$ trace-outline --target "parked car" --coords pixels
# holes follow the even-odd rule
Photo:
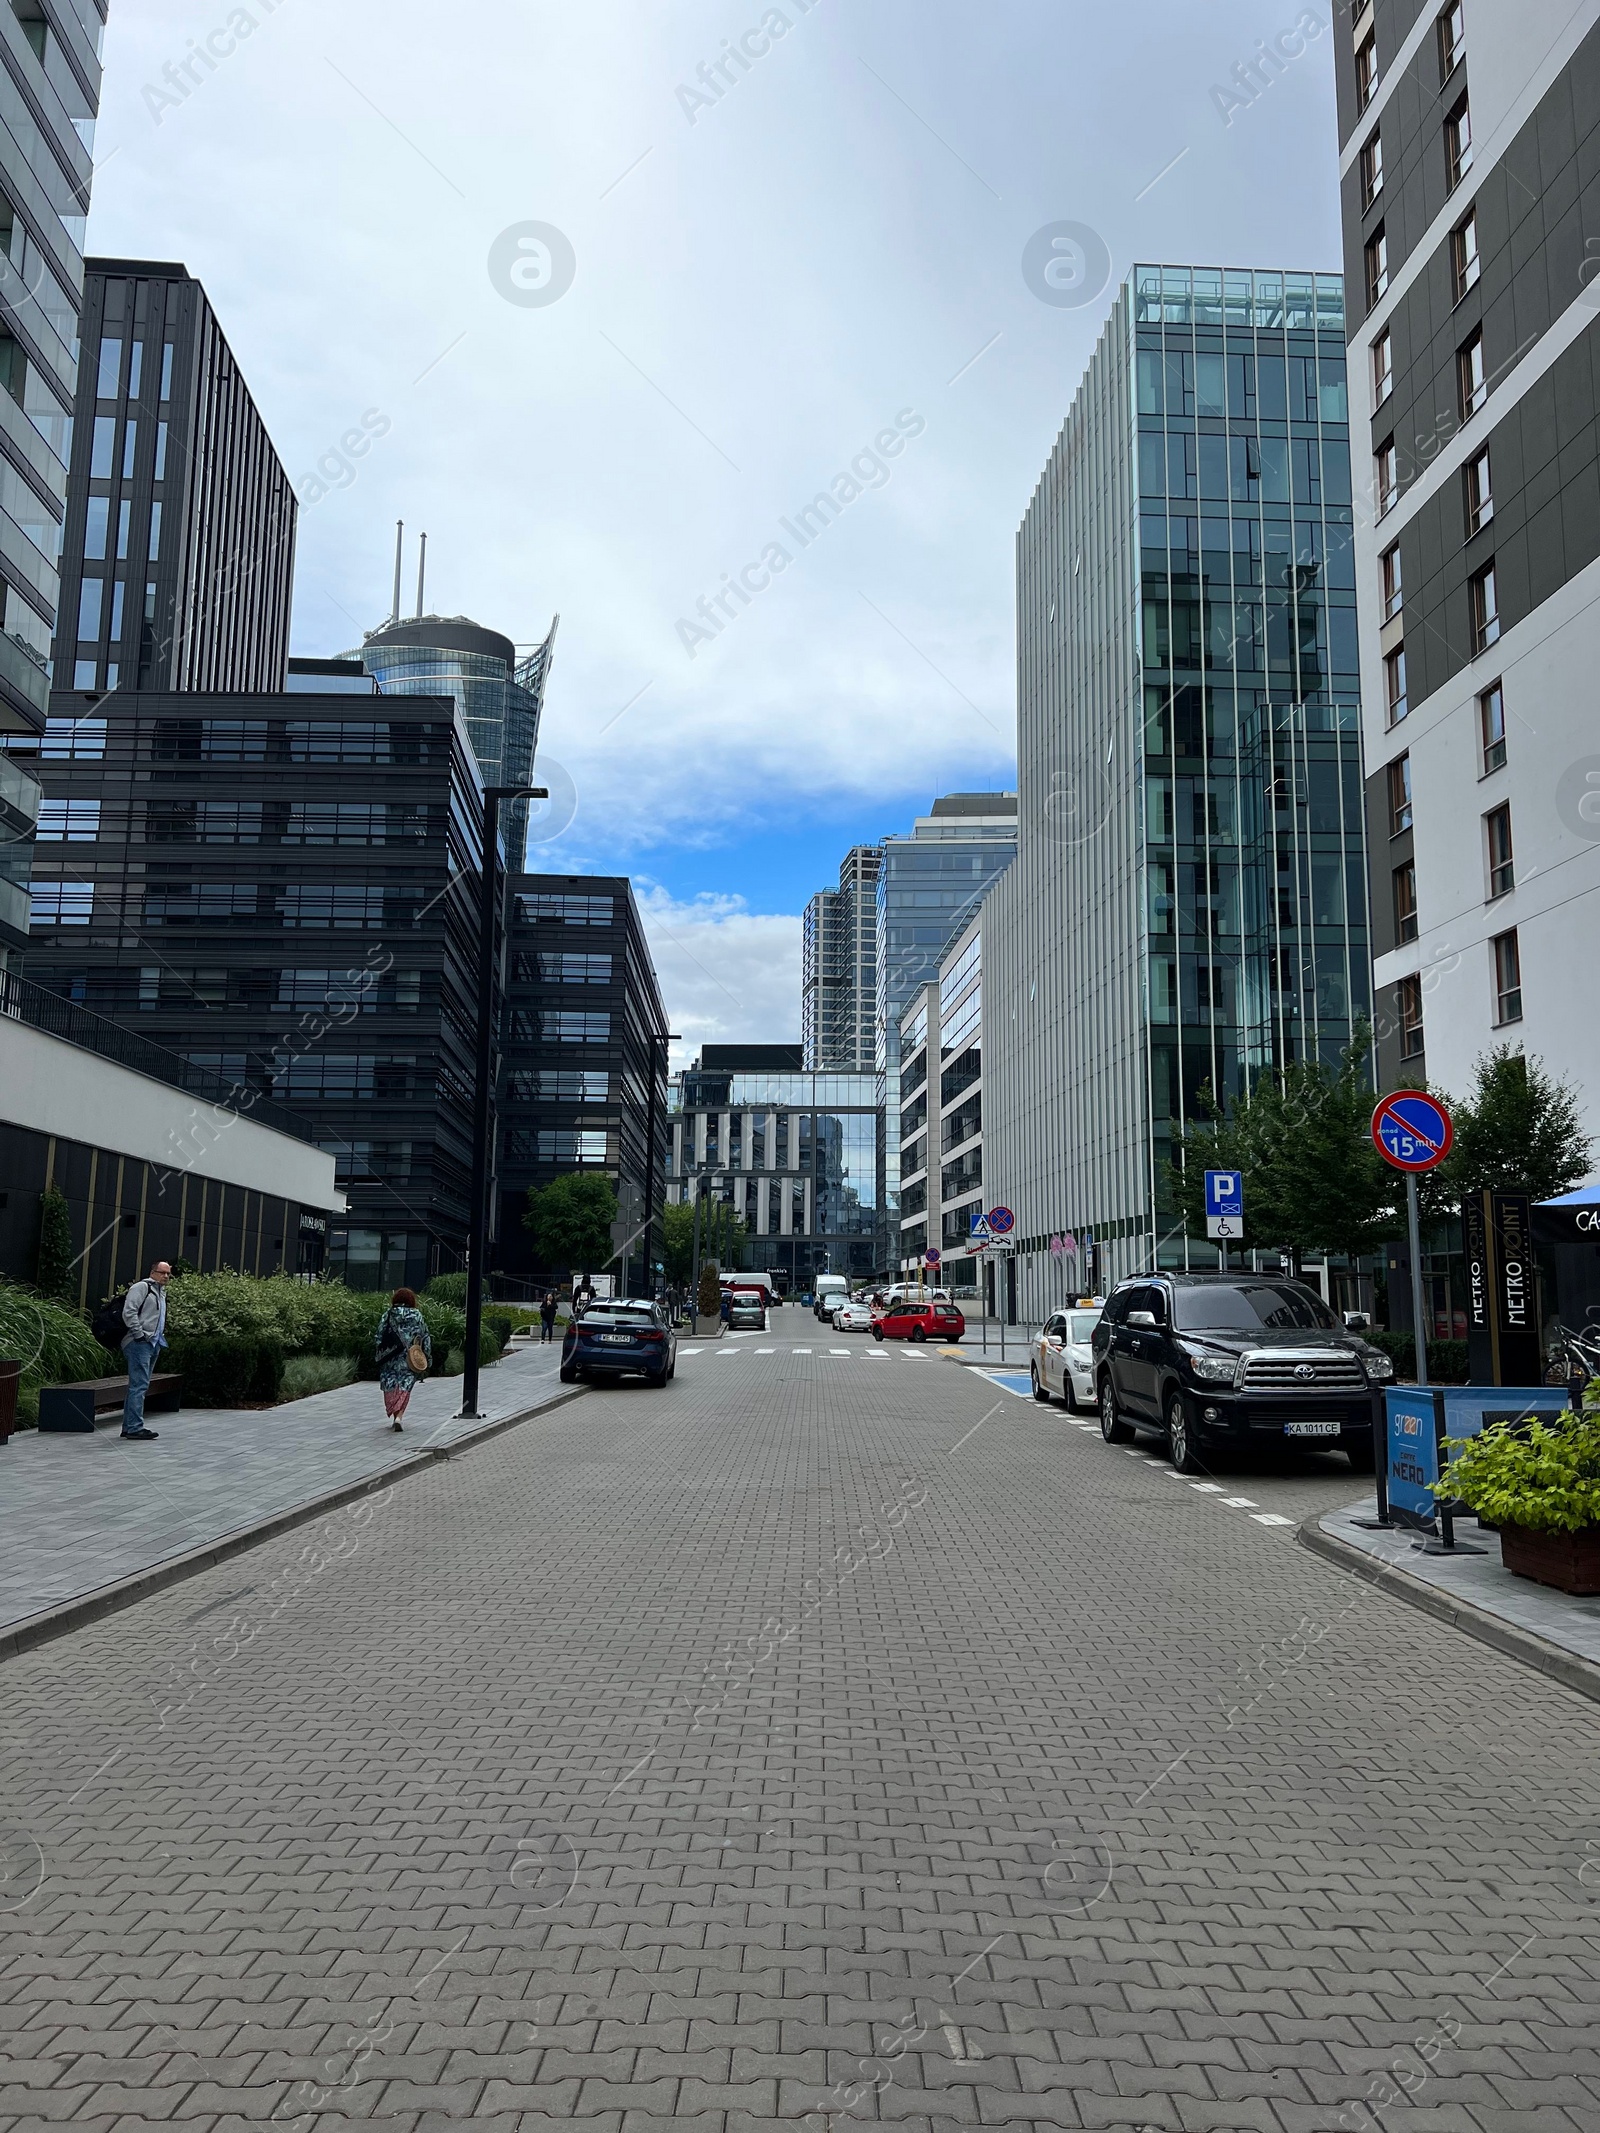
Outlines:
[[[1074,1412],[1080,1404],[1092,1408],[1095,1404],[1095,1375],[1091,1341],[1104,1306],[1098,1304],[1068,1307],[1051,1315],[1031,1344],[1030,1369],[1035,1400],[1045,1402],[1058,1397]]]
[[[949,1291],[943,1287],[921,1286],[915,1283],[895,1284],[882,1293],[884,1308],[907,1305],[919,1307],[927,1304],[948,1305],[953,1301]]]
[[[677,1340],[663,1307],[647,1302],[595,1305],[567,1327],[559,1373],[563,1383],[634,1374],[643,1375],[651,1385],[662,1388],[675,1374]]]
[[[730,1330],[752,1329],[764,1332],[767,1328],[767,1316],[765,1302],[760,1294],[748,1291],[731,1291],[729,1298],[727,1320]]]
[[[866,1300],[850,1300],[838,1304],[834,1311],[832,1322],[837,1331],[870,1331],[874,1323],[874,1312]]]
[[[946,1303],[917,1306],[908,1303],[892,1305],[874,1320],[872,1330],[875,1339],[907,1339],[920,1344],[931,1339],[958,1342],[965,1333],[965,1321],[962,1313],[954,1305]]]
[[[1344,1450],[1356,1471],[1372,1470],[1371,1389],[1395,1375],[1389,1357],[1347,1329],[1306,1285],[1285,1277],[1252,1274],[1198,1275],[1167,1273],[1126,1281],[1113,1292],[1091,1338],[1102,1433],[1107,1442],[1121,1442],[1143,1429],[1164,1438],[1175,1468],[1184,1473],[1200,1472],[1206,1451],[1307,1441]]]

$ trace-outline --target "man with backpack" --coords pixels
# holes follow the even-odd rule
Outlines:
[[[164,1291],[172,1273],[169,1263],[158,1260],[145,1280],[134,1283],[128,1292],[122,1314],[126,1330],[121,1344],[127,1365],[129,1389],[125,1400],[121,1434],[124,1441],[156,1441],[159,1434],[145,1426],[144,1403],[158,1354],[165,1344],[167,1302]]]

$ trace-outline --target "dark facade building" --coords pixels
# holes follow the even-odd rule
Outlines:
[[[593,1170],[610,1178],[624,1207],[659,1205],[668,1149],[665,1019],[659,988],[631,883],[624,877],[520,875],[510,880],[499,1089],[498,1235],[491,1263],[511,1288],[570,1274],[573,1268],[544,1266],[524,1222],[528,1192],[575,1171]],[[632,1254],[636,1271],[643,1253],[642,1239]]]
[[[1334,21],[1358,516],[1356,538],[1377,1007],[1382,1081],[1467,1090],[1478,1057],[1501,1044],[1528,1051],[1581,1091],[1594,1130],[1593,1065],[1600,1021],[1585,983],[1573,984],[1574,952],[1600,914],[1600,750],[1593,713],[1600,627],[1600,4],[1563,0],[1373,0]]]
[[[80,717],[51,719],[39,752],[47,796],[34,858],[33,931],[26,971],[39,985],[149,1036],[203,1070],[260,1091],[313,1120],[319,1145],[333,1153],[350,1212],[329,1238],[329,1263],[360,1287],[414,1285],[460,1262],[467,1226],[482,790],[471,745],[450,698],[327,695],[173,694],[117,690]]]
[[[809,900],[803,920],[802,1047],[809,1070],[872,1072],[876,1064],[877,886],[884,859],[882,846],[856,846],[841,861],[838,889],[823,890]]]
[[[809,1073],[799,1045],[709,1045],[673,1085],[670,1197],[681,1203],[706,1193],[731,1205],[748,1230],[744,1259],[751,1269],[771,1272],[781,1293],[803,1293],[816,1273],[826,1271],[865,1279],[882,1267],[884,1183],[883,1139],[876,1074]]]
[[[86,263],[82,335],[53,679],[54,695],[134,688],[147,691],[268,692],[282,689],[287,660],[297,505],[294,493],[201,285],[177,263],[95,258]]]

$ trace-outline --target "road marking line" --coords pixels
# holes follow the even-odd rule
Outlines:
[[[810,1355],[813,1351],[809,1348],[795,1348],[790,1351],[794,1355]]]
[[[1280,1527],[1291,1526],[1294,1522],[1291,1518],[1278,1514],[1257,1512],[1252,1514],[1253,1521],[1267,1526]]]
[[[843,1356],[848,1357],[852,1352],[848,1349],[832,1349],[828,1351],[830,1356]]]
[[[1246,1498],[1242,1496],[1223,1497],[1223,1503],[1228,1507],[1254,1509],[1256,1505],[1256,1500]]]
[[[775,1348],[771,1347],[757,1348],[754,1352],[761,1355],[770,1355],[776,1352]]]
[[[1223,1485],[1212,1482],[1190,1483],[1192,1488],[1199,1492],[1217,1494],[1222,1493]]]
[[[952,1454],[959,1449],[995,1414],[1001,1411],[1003,1401],[997,1403],[949,1449]]]

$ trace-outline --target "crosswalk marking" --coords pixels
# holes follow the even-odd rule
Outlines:
[[[1293,1519],[1279,1514],[1257,1512],[1252,1514],[1253,1522],[1261,1523],[1266,1526],[1283,1527],[1293,1524]]]

